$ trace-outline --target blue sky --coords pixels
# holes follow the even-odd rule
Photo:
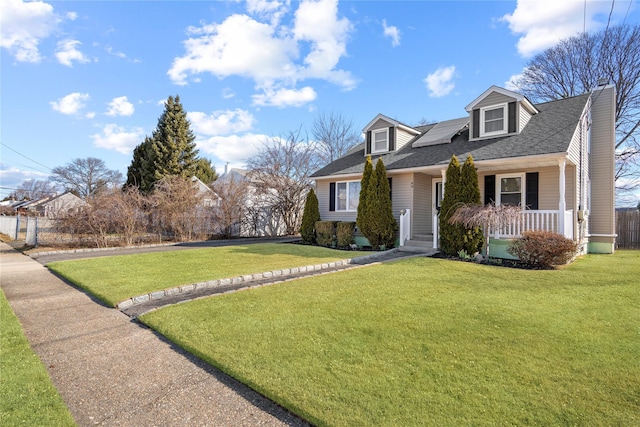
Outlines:
[[[179,95],[194,130],[201,156],[211,159],[219,173],[227,162],[239,168],[267,138],[298,129],[310,130],[315,115],[332,111],[348,116],[360,130],[379,112],[413,126],[423,120],[431,122],[465,116],[464,107],[492,84],[509,88],[509,81],[535,53],[583,30],[594,31],[606,27],[612,2],[583,0],[456,1],[350,1],[324,0],[286,1],[94,1],[26,2],[19,0],[3,0],[0,6],[1,89],[0,94],[0,194],[3,198],[24,179],[46,179],[52,167],[63,165],[76,158],[96,157],[125,174],[135,146],[154,130],[168,95]],[[640,1],[616,1],[610,22],[640,22]]]

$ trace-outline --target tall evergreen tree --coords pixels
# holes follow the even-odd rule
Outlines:
[[[217,180],[218,176],[214,166],[212,165],[210,160],[200,157],[196,163],[196,167],[195,176],[199,179],[204,183],[208,185],[212,184],[213,182]]]
[[[178,175],[188,179],[195,175],[198,156],[198,151],[195,147],[195,136],[190,128],[190,123],[182,106],[179,96],[174,97],[170,96],[165,104],[165,109],[158,121],[158,125],[152,136],[151,152],[152,170],[154,183],[166,176]]]
[[[444,196],[442,201],[439,220],[440,238],[440,248],[446,255],[455,255],[463,248],[461,232],[462,226],[450,224],[449,220],[459,206],[458,198],[461,190],[460,188],[461,174],[458,158],[454,155],[451,159],[446,172],[446,181],[444,187]]]
[[[369,232],[369,221],[367,217],[368,214],[367,209],[367,194],[373,172],[373,168],[371,156],[367,156],[362,178],[361,183],[357,213],[356,225],[361,233],[366,236]]]
[[[478,177],[472,156],[470,154],[462,165],[460,179],[460,184],[459,201],[467,205],[471,204],[482,205],[478,181]],[[463,249],[469,254],[473,254],[481,251],[484,239],[482,231],[480,227],[471,227],[465,229],[463,240]]]
[[[167,176],[180,176],[187,178],[197,175],[199,158],[195,143],[195,136],[190,128],[190,123],[182,106],[179,96],[169,96],[166,102],[164,111],[158,120],[157,126],[150,137],[145,137],[144,141],[134,149],[134,155],[127,174],[127,185],[137,186],[142,191],[147,193],[153,190],[155,183]],[[207,178],[205,165],[201,163],[203,177]]]
[[[127,171],[127,179],[124,187],[137,187],[146,191],[148,186],[144,184],[143,179],[147,165],[148,151],[151,145],[151,138],[145,136],[145,140],[140,144],[134,148],[132,161]]]

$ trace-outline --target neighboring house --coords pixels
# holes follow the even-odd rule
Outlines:
[[[449,161],[454,153],[462,164],[468,155],[472,155],[478,172],[481,197],[484,203],[521,205],[523,210],[521,221],[502,230],[494,231],[492,246],[506,248],[505,242],[527,230],[543,229],[560,233],[580,243],[580,250],[597,253],[612,253],[615,241],[614,188],[615,91],[612,85],[601,85],[588,94],[535,105],[522,95],[493,85],[466,106],[467,116],[430,125],[411,127],[381,114],[377,115],[364,129],[366,140],[355,150],[314,173],[322,220],[355,221],[362,173],[366,156],[371,155],[374,162],[381,156],[386,167],[392,189],[393,212],[400,225],[400,245],[406,245],[408,240],[427,240],[430,246],[438,247],[438,213]]]
[[[225,166],[225,173],[217,179],[221,183],[242,183],[246,186],[242,188],[244,201],[242,202],[243,208],[242,219],[237,226],[235,234],[242,236],[276,236],[285,234],[285,228],[282,219],[275,209],[270,205],[268,194],[272,194],[275,190],[269,187],[268,183],[264,183],[248,170],[235,168],[227,169]],[[220,203],[224,203],[223,199]]]
[[[62,214],[76,212],[86,205],[86,202],[71,192],[66,192],[60,195],[54,196],[37,204],[36,209],[38,215],[53,219]]]
[[[202,203],[204,207],[209,207],[218,206],[220,202],[220,198],[210,187],[203,183],[200,179],[195,176],[194,175],[191,179],[196,187],[197,191],[197,195],[202,198]]]

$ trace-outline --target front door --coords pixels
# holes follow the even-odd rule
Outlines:
[[[433,178],[432,181],[432,215],[433,245],[434,249],[439,247],[439,215],[441,204],[443,197],[443,182],[442,178]]]

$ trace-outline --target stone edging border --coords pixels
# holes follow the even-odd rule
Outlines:
[[[115,308],[121,310],[153,300],[156,300],[182,293],[188,293],[205,289],[213,289],[222,286],[226,286],[234,284],[247,283],[254,281],[272,278],[275,280],[280,280],[298,273],[326,270],[348,265],[353,264],[357,261],[362,262],[373,261],[399,250],[395,248],[387,251],[375,253],[355,258],[350,258],[327,263],[297,267],[283,269],[239,276],[230,278],[220,279],[179,286],[144,294],[127,299],[116,304]]]
[[[36,259],[42,256],[56,255],[61,254],[86,253],[97,252],[104,252],[120,250],[133,249],[140,249],[160,247],[176,245],[174,241],[173,243],[163,243],[144,245],[120,246],[100,248],[83,248],[64,250],[36,252],[27,255],[33,259]]]

